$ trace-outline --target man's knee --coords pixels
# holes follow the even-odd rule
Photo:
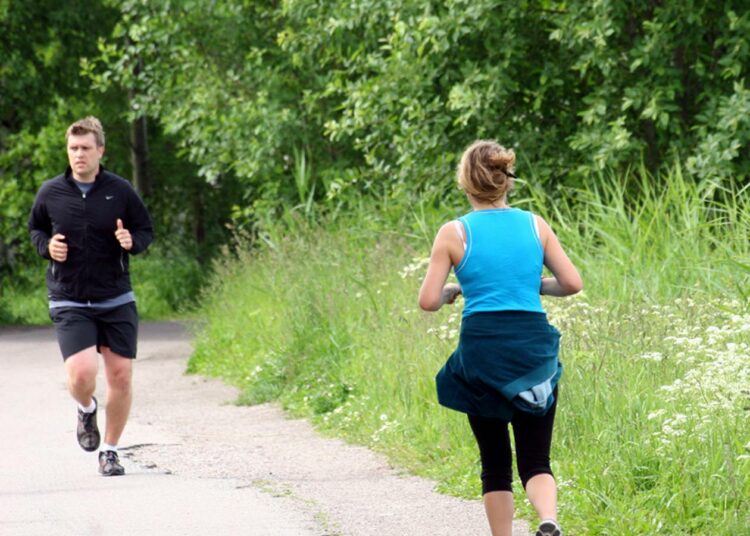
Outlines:
[[[87,349],[67,358],[65,362],[65,366],[70,386],[75,389],[82,389],[89,388],[95,384],[98,365],[94,349]]]
[[[75,390],[90,389],[95,385],[96,377],[96,371],[88,369],[76,369],[69,372],[68,377],[70,386]]]
[[[118,369],[111,370],[107,372],[107,376],[108,386],[112,389],[123,391],[129,391],[132,384],[132,371],[128,368],[116,368]]]
[[[129,359],[110,354],[107,358],[105,362],[107,382],[110,389],[127,392],[131,389],[132,381],[132,361]]]

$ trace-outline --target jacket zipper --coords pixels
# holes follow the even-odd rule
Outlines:
[[[88,296],[90,291],[89,284],[89,274],[88,243],[88,222],[87,205],[86,200],[87,196],[86,192],[82,192],[83,206],[83,220],[84,224],[83,243],[83,250],[85,257],[84,267],[85,271],[85,276],[83,279],[85,282],[85,290],[84,295]]]

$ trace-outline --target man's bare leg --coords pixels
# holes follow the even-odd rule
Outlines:
[[[106,422],[104,440],[107,445],[116,446],[118,443],[127,422],[132,402],[132,359],[119,355],[107,347],[100,347],[104,361],[107,386]]]
[[[81,406],[86,407],[91,405],[96,385],[96,377],[98,370],[98,356],[94,345],[68,357],[64,362],[67,375],[67,382],[69,391],[72,396]]]
[[[79,445],[85,450],[90,452],[95,450],[99,447],[101,439],[97,424],[96,408],[93,397],[96,385],[96,377],[98,369],[98,357],[95,346],[91,346],[68,357],[65,361],[65,367],[69,392],[79,404],[77,428],[76,432]]]

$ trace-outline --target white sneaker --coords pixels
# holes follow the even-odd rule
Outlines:
[[[549,520],[544,520],[539,526],[536,532],[536,536],[562,536],[562,531],[556,521],[551,519]]]

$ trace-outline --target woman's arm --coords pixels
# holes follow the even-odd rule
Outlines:
[[[561,297],[575,294],[581,291],[583,286],[582,280],[577,270],[563,249],[557,237],[545,220],[536,215],[539,226],[540,236],[544,251],[544,264],[552,273],[554,277],[542,278],[540,293],[544,295],[548,295]]]
[[[437,235],[433,244],[429,265],[419,293],[419,307],[426,311],[437,311],[444,304],[454,302],[457,295],[461,293],[460,285],[454,284],[444,284],[454,263],[451,257],[455,260],[458,254],[457,247],[462,250],[462,246],[454,228],[449,223],[442,226]]]

